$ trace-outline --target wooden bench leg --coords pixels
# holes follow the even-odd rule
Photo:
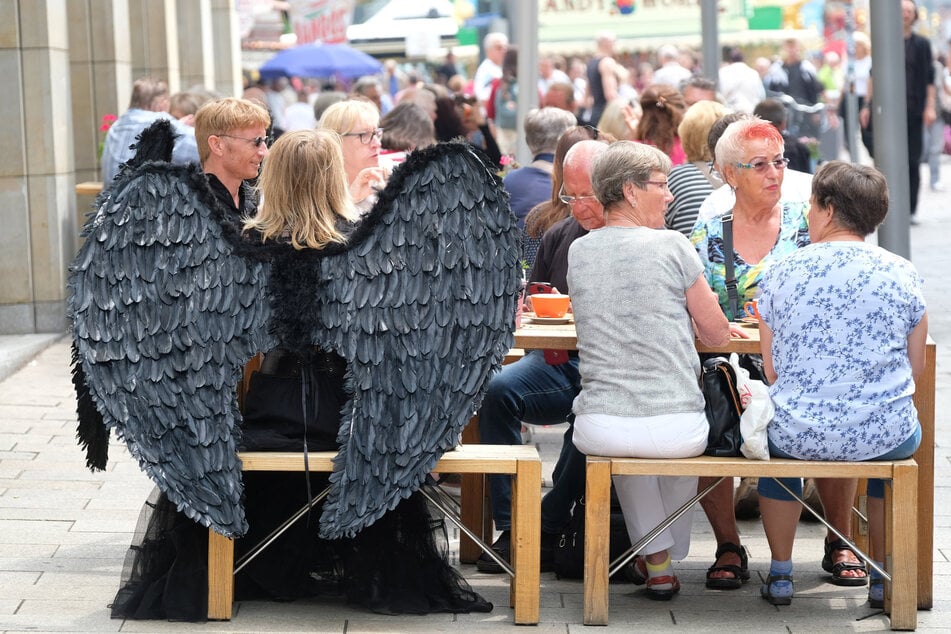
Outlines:
[[[512,564],[515,573],[510,585],[510,600],[515,613],[514,623],[524,625],[537,624],[539,620],[540,578],[540,549],[541,529],[540,525],[541,481],[541,462],[537,460],[519,460],[517,464],[517,473],[513,479],[511,536],[512,540]]]
[[[584,567],[584,608],[583,621],[585,625],[607,625],[608,619],[610,551],[609,546],[611,464],[610,459],[593,459],[588,457],[586,469]]]
[[[915,630],[917,623],[917,609],[918,567],[917,563],[918,533],[917,517],[918,495],[917,485],[918,469],[916,465],[896,465],[891,487],[886,487],[886,539],[888,559],[885,566],[892,576],[892,583],[886,589],[886,610],[890,609],[891,626],[893,630]]]
[[[234,543],[232,539],[223,536],[209,529],[208,560],[208,620],[231,620],[232,614],[234,579]]]

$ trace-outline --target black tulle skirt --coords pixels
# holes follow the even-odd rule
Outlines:
[[[235,575],[235,598],[288,601],[306,597],[338,597],[345,602],[384,614],[423,614],[441,612],[487,612],[493,609],[449,563],[448,544],[444,520],[434,514],[423,496],[417,492],[351,539],[320,540],[317,524],[321,509],[319,503]],[[164,494],[154,492],[144,506],[132,545],[127,555],[120,588],[111,607],[113,618],[201,621],[207,618],[208,530],[179,513]],[[262,373],[247,395],[241,449],[257,451],[316,451],[336,449],[335,437],[341,406],[348,400],[342,386],[344,367],[341,360],[324,354],[302,373],[282,356],[270,354],[263,367],[276,359],[276,374]],[[248,534],[234,542],[236,561],[327,487],[329,473],[248,472],[243,473]],[[296,414],[290,404],[301,403],[301,379],[310,385],[304,393],[320,395],[318,400],[303,407],[313,412],[304,426],[291,423]]]
[[[291,600],[307,597],[337,597],[346,602],[382,614],[423,614],[439,612],[487,612],[493,609],[449,563],[444,520],[434,518],[423,495],[416,493],[352,539],[324,540],[317,536],[318,505],[250,562],[235,577],[236,600]],[[144,505],[135,540],[127,555],[120,589],[111,607],[113,618],[201,621],[207,619],[207,530],[178,512],[165,495],[156,491]],[[247,472],[245,478],[250,533],[235,542],[236,560],[306,503],[307,493],[303,474]],[[327,474],[311,474],[311,490],[316,495],[327,483]]]

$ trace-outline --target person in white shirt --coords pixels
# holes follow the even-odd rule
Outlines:
[[[731,48],[727,55],[727,64],[721,67],[719,71],[719,90],[726,105],[738,112],[751,113],[755,105],[765,97],[765,90],[762,79],[757,71],[745,63],[742,50],[738,48]]]
[[[551,85],[555,83],[569,83],[571,81],[566,73],[555,66],[552,56],[547,55],[539,58],[539,70],[538,87],[539,93],[542,98],[546,95]]]
[[[312,129],[316,128],[317,121],[314,114],[314,108],[310,105],[308,94],[304,91],[298,91],[298,101],[286,108],[284,115],[287,132],[304,129]]]
[[[483,40],[484,58],[477,68],[473,81],[473,90],[480,102],[485,103],[490,98],[492,82],[502,77],[502,62],[509,43],[506,34],[499,32],[492,32],[487,34]]]
[[[178,164],[197,163],[199,158],[194,129],[172,117],[168,112],[170,102],[168,86],[166,82],[149,78],[139,78],[134,84],[128,110],[115,121],[107,132],[100,161],[102,181],[107,188],[118,173],[121,165],[131,159],[135,153],[133,147],[139,134],[158,119],[169,119],[177,135],[172,155],[172,163]]]
[[[679,56],[679,52],[675,46],[671,45],[664,45],[658,51],[657,56],[659,67],[654,73],[653,79],[653,83],[658,83],[667,84],[679,90],[681,84],[690,78],[692,74],[690,70],[681,65],[678,61]]]

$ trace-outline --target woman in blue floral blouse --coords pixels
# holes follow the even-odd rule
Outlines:
[[[888,191],[884,176],[873,168],[835,161],[824,164],[815,175],[808,223],[812,245],[799,250],[770,267],[763,275],[758,305],[764,366],[776,412],[768,428],[770,455],[787,458],[839,461],[888,460],[910,457],[920,444],[921,430],[913,401],[914,379],[924,369],[927,318],[921,278],[910,262],[865,241],[888,213]],[[771,479],[759,480],[760,507],[773,561],[761,595],[775,605],[789,605],[793,594],[791,552],[800,510],[797,503]],[[880,562],[884,554],[884,521],[883,482],[870,479],[868,490],[869,529],[872,558]],[[882,579],[873,570],[868,598],[873,607],[883,606]],[[843,541],[827,542],[823,568],[835,574],[831,551],[848,549]],[[836,488],[849,482],[852,499],[857,481],[837,480]],[[801,492],[801,480],[785,482],[794,492]],[[816,481],[821,497],[823,481]]]

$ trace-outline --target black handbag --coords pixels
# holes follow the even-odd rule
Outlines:
[[[585,511],[584,497],[582,497],[575,501],[569,523],[563,530],[555,547],[553,558],[553,569],[558,579],[583,579],[584,569]],[[631,544],[615,489],[612,483],[611,490],[610,527],[609,540],[610,560],[614,560],[630,548]],[[609,581],[613,582],[632,581],[634,572],[633,560]]]
[[[725,357],[712,357],[703,361],[701,377],[701,387],[705,401],[705,413],[710,427],[705,454],[718,457],[733,457],[741,455],[740,448],[742,441],[740,429],[741,406],[736,384],[735,370]]]

